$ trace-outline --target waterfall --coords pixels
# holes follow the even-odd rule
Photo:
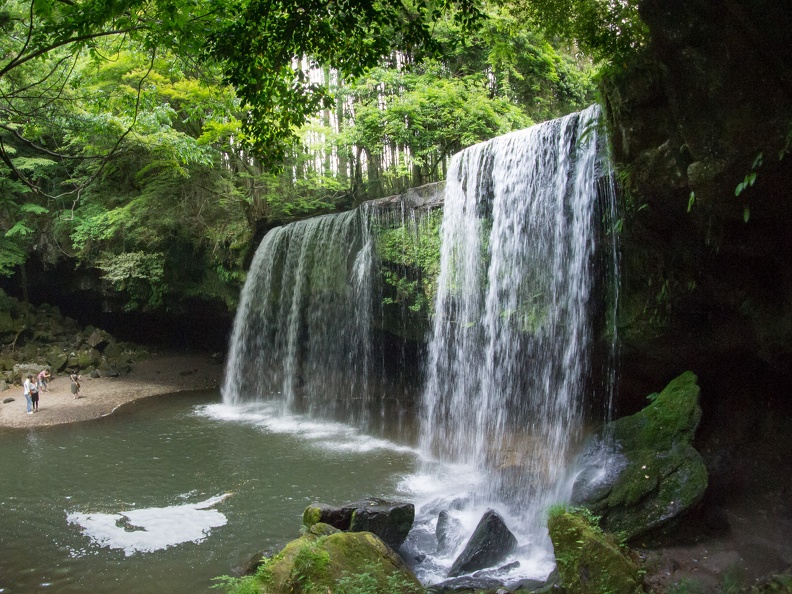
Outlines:
[[[224,403],[234,406],[267,403],[279,414],[305,414],[314,418],[341,421],[366,431],[391,432],[407,408],[401,401],[410,396],[398,393],[386,382],[387,368],[398,367],[405,353],[385,353],[382,328],[387,326],[402,336],[407,334],[407,316],[401,315],[408,305],[386,295],[387,289],[382,279],[383,267],[377,249],[377,240],[392,230],[401,231],[397,244],[420,234],[429,209],[424,205],[435,197],[437,191],[427,187],[425,196],[412,193],[406,196],[369,202],[351,211],[317,217],[274,228],[265,235],[256,252],[237,309],[222,392]],[[404,278],[405,272],[398,263],[388,262],[391,278]]]
[[[471,147],[456,155],[450,164],[445,196],[440,271],[421,413],[420,444],[431,461],[461,465],[485,478],[469,496],[469,505],[498,507],[511,517],[524,538],[537,544],[546,539],[544,517],[548,504],[565,500],[566,476],[571,448],[582,432],[584,395],[590,390],[593,320],[592,293],[596,268],[595,241],[603,215],[611,215],[610,206],[599,207],[597,196],[610,188],[609,171],[604,161],[596,127],[600,108],[596,107]],[[461,489],[451,489],[456,498]]]
[[[241,298],[235,321],[223,393],[224,401],[233,404],[269,399],[277,401],[284,411],[313,413],[317,410],[329,417],[343,416],[351,403],[369,393],[369,373],[374,352],[370,339],[373,299],[371,284],[371,247],[365,236],[358,211],[350,211],[342,214],[321,216],[273,229],[263,239],[255,255]],[[348,420],[354,422],[357,416],[366,414],[365,407],[360,407]]]
[[[525,575],[538,577],[552,569],[552,553],[544,522],[547,505],[567,499],[570,485],[569,459],[583,431],[586,396],[594,394],[608,407],[614,379],[613,348],[603,371],[593,368],[594,331],[616,316],[602,303],[618,301],[612,177],[598,128],[599,107],[594,107],[465,149],[452,159],[444,192],[438,276],[422,286],[432,295],[430,337],[416,405],[421,471],[404,482],[419,501],[419,527],[409,545],[417,549],[415,557],[432,557],[416,571],[425,582],[441,579],[463,540],[441,560],[435,553],[434,529],[438,512],[446,509],[469,536],[483,509],[496,507],[519,538]],[[367,431],[380,431],[410,408],[410,399],[390,396],[384,377],[394,358],[382,343],[385,335],[419,338],[425,333],[404,315],[428,307],[404,297],[422,282],[398,254],[400,241],[424,241],[440,221],[427,215],[427,202],[386,199],[346,213],[317,217],[271,230],[260,243],[242,294],[232,337],[223,396],[226,405],[269,402],[283,413],[344,421]],[[411,423],[397,423],[403,441]]]

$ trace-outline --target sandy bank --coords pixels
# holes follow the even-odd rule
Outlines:
[[[26,414],[26,403],[21,386],[14,386],[0,394],[0,427],[15,428],[39,427],[95,419],[109,414],[122,405],[142,398],[181,391],[218,388],[225,368],[207,355],[183,355],[163,354],[135,364],[130,374],[114,378],[92,379],[83,375],[81,382],[81,398],[74,400],[71,394],[69,376],[63,373],[50,382],[49,391],[41,394],[38,412],[30,415]],[[13,402],[3,402],[12,397]]]

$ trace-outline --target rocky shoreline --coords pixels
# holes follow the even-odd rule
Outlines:
[[[117,340],[107,331],[91,326],[81,328],[74,319],[62,315],[58,307],[46,304],[34,306],[24,303],[0,290],[0,428],[30,428],[82,421],[106,416],[124,404],[151,396],[198,389],[218,389],[223,375],[222,356],[202,352],[167,352]],[[21,384],[27,375],[37,375],[42,369],[50,372],[49,390],[41,393],[39,411],[30,415],[26,414],[26,403]],[[71,393],[69,376],[72,372],[81,376],[80,398],[75,399]]]
[[[98,419],[112,413],[125,404],[147,397],[200,389],[215,390],[219,388],[224,370],[221,360],[208,354],[160,353],[155,352],[147,359],[135,364],[127,374],[110,377],[98,377],[82,376],[80,398],[75,400],[70,392],[70,383],[67,375],[62,373],[54,377],[50,383],[50,390],[41,394],[39,413],[27,415],[24,395],[21,386],[13,385],[0,394],[0,428],[33,428]]]

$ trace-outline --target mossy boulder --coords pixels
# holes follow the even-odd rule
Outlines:
[[[96,349],[93,348],[89,349],[81,349],[77,355],[78,361],[78,365],[80,369],[86,369],[90,367],[96,367],[102,360],[102,354]]]
[[[55,372],[60,372],[65,368],[69,358],[69,353],[64,351],[62,347],[53,347],[45,357],[47,362]]]
[[[588,513],[574,510],[556,509],[551,512],[548,521],[548,527],[556,558],[557,568],[561,584],[568,594],[630,594],[643,592],[642,581],[637,561],[626,548],[621,547],[613,536],[602,531]]]
[[[341,591],[345,584],[355,581],[365,581],[370,592],[402,594],[423,592],[421,585],[399,556],[374,534],[367,532],[341,532],[325,523],[318,523],[311,526],[302,537],[291,542],[279,553],[264,563],[257,571],[259,591],[266,594],[316,594]]]
[[[0,310],[0,334],[14,334],[17,330],[17,325],[11,315],[10,311],[4,311]]]
[[[87,338],[86,341],[89,346],[102,352],[107,346],[113,342],[112,336],[107,332],[100,329],[94,329]]]
[[[303,524],[309,528],[318,522],[327,523],[340,530],[345,530],[353,532],[372,532],[384,541],[387,545],[396,550],[402,545],[412,526],[415,514],[414,505],[410,503],[386,501],[378,498],[373,498],[336,506],[332,506],[320,503],[316,503],[307,507],[303,515]]]
[[[583,456],[586,468],[575,483],[572,499],[575,504],[583,505],[602,517],[602,527],[612,532],[619,532],[627,539],[633,539],[666,526],[700,502],[707,486],[707,471],[701,456],[691,445],[701,417],[701,410],[698,404],[699,392],[696,376],[690,371],[673,380],[660,394],[650,396],[652,403],[638,413],[613,422],[591,441]]]

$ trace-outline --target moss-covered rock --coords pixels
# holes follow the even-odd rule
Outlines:
[[[406,538],[412,526],[415,514],[414,505],[410,503],[386,501],[378,498],[373,498],[336,506],[332,506],[320,503],[313,504],[307,507],[303,515],[303,524],[309,528],[319,522],[327,523],[340,530],[348,530],[354,532],[371,532],[375,534],[394,550],[398,550]]]
[[[368,532],[341,532],[324,523],[316,523],[302,537],[291,542],[279,553],[263,564],[257,572],[258,588],[264,594],[321,594],[340,591],[352,582],[365,581],[368,586],[367,592],[389,594],[424,592],[420,584],[401,559],[378,537]]]
[[[75,320],[62,316],[57,307],[43,304],[35,308],[21,303],[0,290],[0,336],[6,344],[0,351],[0,370],[11,370],[16,363],[35,364],[41,366],[48,364],[56,374],[70,369],[88,372],[105,364],[104,375],[115,375],[130,372],[133,361],[128,351],[133,351],[134,347],[117,343],[108,332],[89,326],[81,332]],[[142,352],[137,358],[144,358],[146,353]]]
[[[16,332],[17,328],[14,320],[11,315],[10,311],[0,311],[0,334],[12,334]]]
[[[631,539],[663,527],[700,502],[707,486],[707,471],[701,456],[691,445],[701,417],[701,411],[698,404],[699,390],[696,376],[689,371],[674,379],[659,395],[653,395],[651,404],[638,413],[615,421],[593,440],[583,457],[588,459],[588,466],[575,483],[572,502],[583,505],[602,516],[603,527]]]
[[[621,547],[612,535],[604,533],[587,513],[559,508],[552,511],[548,519],[548,527],[555,553],[558,572],[562,586],[570,594],[630,594],[643,592],[642,581],[638,565],[627,549]]]
[[[697,376],[689,370],[671,381],[660,394],[650,396],[651,403],[637,414],[617,420],[612,425],[613,436],[625,450],[662,450],[669,449],[680,443],[691,444],[701,418],[701,410],[698,404],[700,390],[697,384]]]

